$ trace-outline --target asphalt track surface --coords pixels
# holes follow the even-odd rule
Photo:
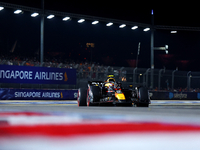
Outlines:
[[[173,117],[177,122],[181,121],[181,119],[185,121],[186,122],[194,123],[196,122],[200,122],[200,101],[166,101],[160,100],[152,101],[152,103],[148,108],[136,107],[101,107],[103,106],[97,107],[78,107],[76,101],[58,101],[30,100],[8,100],[4,101],[0,101],[0,111],[17,111],[46,112],[55,113],[80,114],[87,114],[87,115],[95,117],[95,115],[112,115],[110,116],[124,115],[135,118],[140,118],[140,120],[160,120],[158,119],[164,120],[165,117],[167,121],[171,121]]]
[[[200,145],[200,101],[153,101],[148,108],[140,107],[78,107],[76,101],[42,101],[36,100],[32,101],[24,100],[19,100],[15,101],[9,100],[4,101],[0,101],[0,114],[5,112],[8,113],[22,112],[43,113],[47,113],[52,115],[50,120],[38,118],[36,116],[35,120],[26,119],[18,117],[18,119],[27,125],[32,125],[39,122],[48,123],[56,123],[67,124],[65,123],[80,121],[80,118],[86,122],[89,121],[104,122],[106,125],[108,122],[120,122],[120,124],[132,122],[136,127],[138,123],[144,123],[144,128],[148,128],[148,125],[153,126],[157,123],[175,125],[190,125],[182,132],[174,132],[174,129],[164,129],[164,132],[157,132],[156,129],[150,127],[151,132],[143,133],[144,131],[140,133],[118,133],[113,135],[111,134],[93,137],[89,136],[68,139],[62,138],[58,139],[46,137],[30,138],[14,136],[8,137],[6,136],[0,137],[0,150],[5,150],[10,149],[14,150],[35,149],[41,150],[46,149],[50,150],[57,149],[100,149],[139,149],[152,149],[156,150],[161,149],[179,149],[183,150],[188,149],[199,149]],[[17,117],[10,117],[10,122],[18,125]],[[194,127],[198,126],[198,130],[194,132],[187,128]],[[0,121],[6,118],[1,116],[0,116]],[[89,141],[96,144],[88,144]],[[147,145],[144,145],[144,140]],[[155,125],[159,128],[159,126]]]
[[[139,108],[132,106],[134,107],[105,107],[101,106],[95,107],[79,107],[77,106],[77,102],[73,100],[60,101],[56,101],[50,100],[51,101],[43,100],[1,100],[0,103],[0,110],[2,111],[6,110],[31,111],[40,111],[45,112],[43,111],[54,112],[68,112],[83,113],[92,111],[92,113],[96,113],[109,114],[109,113],[120,114],[124,113],[127,114],[133,114],[137,112],[141,112],[145,113],[154,112],[158,114],[162,113],[171,115],[176,114],[180,114],[189,115],[187,114],[195,115],[200,113],[200,101],[194,101],[190,100],[184,101],[173,100],[169,101],[161,100],[152,100],[151,103],[148,108]]]

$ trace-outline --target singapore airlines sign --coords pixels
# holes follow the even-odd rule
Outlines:
[[[75,69],[57,68],[36,67],[24,66],[16,66],[0,65],[0,83],[24,83],[43,84],[76,84],[76,71]]]

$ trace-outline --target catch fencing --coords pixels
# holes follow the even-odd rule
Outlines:
[[[177,70],[155,69],[153,71],[153,89],[151,86],[151,69],[149,68],[139,68],[117,67],[112,67],[108,66],[100,69],[91,68],[91,70],[89,71],[77,71],[77,76],[78,82],[79,84],[85,82],[89,80],[105,80],[107,76],[107,75],[112,74],[114,75],[116,80],[126,87],[127,87],[131,84],[134,86],[144,86],[152,90],[167,91],[182,91],[199,92],[200,84],[200,72],[182,71]]]

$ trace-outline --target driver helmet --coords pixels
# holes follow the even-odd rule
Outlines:
[[[107,82],[115,82],[114,75],[108,75]]]

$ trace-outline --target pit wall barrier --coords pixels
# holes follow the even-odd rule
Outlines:
[[[77,98],[77,89],[65,90],[54,90],[36,89],[16,89],[0,88],[0,100],[76,100]],[[167,92],[153,91],[149,91],[150,96],[152,100],[200,100],[200,93],[196,92]]]
[[[29,89],[13,89],[1,88],[0,91],[0,100],[76,100],[77,98],[77,91],[76,89],[68,90],[53,90]]]

